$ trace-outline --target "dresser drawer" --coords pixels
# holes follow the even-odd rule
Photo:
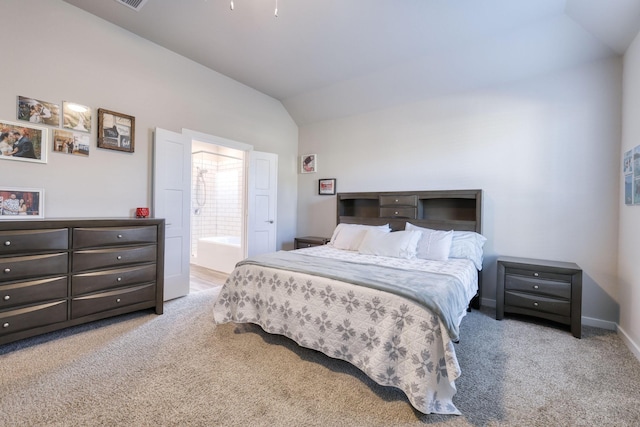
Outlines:
[[[0,285],[0,310],[19,305],[36,303],[38,302],[57,299],[63,299],[67,297],[67,276],[48,279],[35,280],[4,285]]]
[[[395,218],[399,218],[416,219],[417,217],[417,208],[413,207],[381,207],[379,217],[389,218],[391,217]]]
[[[144,302],[154,302],[156,289],[155,284],[147,285],[115,290],[86,296],[73,298],[71,304],[71,317],[75,319],[81,317],[126,306]]]
[[[112,288],[155,281],[156,279],[156,264],[148,264],[148,265],[125,268],[73,275],[71,280],[72,284],[72,295],[76,296],[79,295]]]
[[[50,276],[64,274],[67,272],[68,264],[68,255],[66,252],[53,254],[28,256],[5,258],[0,258],[0,282],[6,282],[40,276]]]
[[[538,295],[543,295],[565,299],[571,299],[571,284],[566,282],[550,280],[545,280],[533,277],[515,276],[516,275],[505,274],[505,289],[526,292]]]
[[[391,195],[380,195],[379,198],[379,206],[410,206],[417,207],[418,201],[417,195],[389,196]]]
[[[508,306],[523,308],[537,312],[547,313],[565,317],[569,317],[571,313],[571,305],[570,301],[544,297],[527,294],[511,291],[505,291],[504,297],[505,309],[508,312]]]
[[[106,268],[120,266],[124,266],[128,264],[148,262],[155,262],[156,258],[156,246],[143,246],[139,247],[134,247],[79,251],[74,252],[72,262],[72,272],[78,272],[102,268]]]
[[[38,327],[66,321],[67,319],[67,301],[63,300],[50,303],[13,310],[0,312],[0,336],[6,335],[25,330]]]
[[[154,243],[157,241],[157,227],[153,226],[142,226],[140,227],[111,227],[89,228],[73,228],[73,248],[77,249],[93,247]]]
[[[62,250],[68,249],[68,229],[46,229],[44,230],[27,230],[5,231],[0,231],[0,255],[5,255],[21,253]]]

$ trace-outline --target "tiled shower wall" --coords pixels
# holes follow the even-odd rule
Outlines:
[[[191,252],[193,257],[197,257],[197,242],[199,238],[221,236],[241,236],[242,224],[243,169],[244,163],[242,159],[232,158],[218,155],[213,153],[200,152],[192,155],[192,195],[191,218]],[[198,168],[208,171],[202,175],[203,180],[198,179]]]

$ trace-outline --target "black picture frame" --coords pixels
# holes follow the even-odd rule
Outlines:
[[[336,180],[335,178],[332,178],[328,179],[321,179],[319,180],[318,189],[318,194],[321,195],[335,195],[336,193]]]
[[[115,112],[100,108],[98,111],[98,130],[97,147],[102,148],[134,153],[135,122],[135,117]]]

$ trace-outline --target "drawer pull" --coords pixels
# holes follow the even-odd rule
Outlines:
[[[533,277],[539,277],[539,273],[537,272],[536,271],[533,275],[535,276]]]
[[[119,282],[123,280],[121,279],[123,278],[119,277],[117,278],[117,282]]]
[[[397,211],[395,211],[394,214],[397,215],[400,213]]]
[[[533,306],[538,307],[539,303],[538,305],[538,302],[534,302],[533,305]]]
[[[118,297],[116,300],[116,303],[120,303],[121,301],[120,297],[119,299]]]
[[[10,326],[8,322],[6,322],[3,324],[3,328],[8,328]]]
[[[4,273],[10,273],[11,271],[11,269],[9,268],[5,268],[4,271]]]
[[[122,234],[118,234],[117,237],[119,239],[123,237],[123,235]]]
[[[122,256],[118,255],[117,258],[117,260],[121,260],[122,258]]]
[[[9,295],[5,295],[3,298],[4,301],[6,301],[10,300],[10,296]]]
[[[534,284],[533,289],[539,289],[539,285],[535,285]]]
[[[11,241],[5,241],[4,244],[5,246],[9,246],[11,245]]]

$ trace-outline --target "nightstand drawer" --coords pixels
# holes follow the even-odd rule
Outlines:
[[[506,274],[505,279],[505,289],[508,290],[520,291],[538,295],[545,295],[551,297],[556,297],[568,300],[571,298],[571,286],[570,282],[561,282],[550,280],[543,280],[538,278],[518,276]]]
[[[554,272],[546,271],[540,269],[536,269],[535,266],[530,269],[523,269],[510,267],[505,269],[506,275],[517,275],[525,277],[529,277],[539,279],[545,279],[569,283],[571,282],[571,275]]]
[[[417,208],[413,207],[380,207],[380,217],[387,218],[398,218],[417,219]]]
[[[385,195],[383,196],[379,196],[379,206],[417,206],[418,200],[417,195],[393,196],[389,196]]]
[[[505,306],[518,307],[535,311],[545,313],[567,317],[569,317],[571,313],[571,303],[567,300],[562,300],[527,294],[511,291],[505,291]]]
[[[330,240],[330,238],[323,237],[309,236],[303,237],[296,237],[294,240],[294,249],[298,249],[311,247],[320,246],[327,244]]]

